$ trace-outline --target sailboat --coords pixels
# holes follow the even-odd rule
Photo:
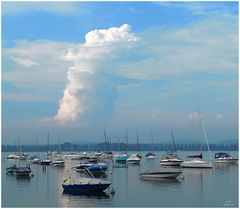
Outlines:
[[[128,158],[128,129],[126,129],[126,133],[125,137],[126,141],[126,153],[124,154],[119,155],[115,160],[115,162],[120,163],[126,163],[126,161]]]
[[[47,154],[47,158],[46,158],[42,160],[41,160],[40,164],[41,162],[41,165],[50,165],[52,161],[49,159],[49,155]],[[49,154],[49,131],[47,136],[48,146],[48,152]]]
[[[198,155],[196,155],[186,156],[189,158],[193,158],[193,159],[189,161],[185,161],[181,163],[181,167],[184,168],[212,168],[212,157],[210,151],[210,150],[206,133],[203,121],[202,115],[199,109],[199,115],[201,127],[206,142],[209,155],[210,161],[211,162],[207,162],[203,160],[203,156],[202,153]],[[202,150],[202,143],[204,142],[201,142],[201,152]]]
[[[157,156],[153,153],[153,134],[151,129],[151,150],[152,152],[149,152],[145,155],[146,159],[155,159],[156,157]]]
[[[51,166],[62,167],[66,166],[65,165],[65,162],[61,155],[61,150],[60,143],[58,140],[58,157],[52,161]]]
[[[131,155],[126,161],[126,163],[137,164],[139,164],[141,160],[141,155],[135,153]],[[138,132],[138,128],[137,130],[137,150],[139,150],[139,141]]]
[[[160,161],[160,165],[165,166],[180,166],[180,165],[183,161],[180,159],[179,158],[176,152],[176,146],[173,134],[173,132],[171,132],[171,134],[173,142],[173,151],[168,153],[164,154],[161,160]]]
[[[39,156],[39,152],[38,151],[38,155],[34,155],[29,158],[29,161],[33,164],[40,164],[41,161]],[[38,133],[36,133],[36,148],[39,149],[38,146]]]

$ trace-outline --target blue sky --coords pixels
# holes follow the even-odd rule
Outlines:
[[[51,141],[55,144],[58,140],[65,141],[103,141],[103,129],[105,125],[113,141],[124,140],[125,131],[128,127],[130,143],[136,142],[136,129],[139,129],[140,142],[150,141],[150,133],[153,128],[155,141],[160,143],[169,139],[171,130],[173,130],[176,138],[198,138],[198,132],[193,126],[199,127],[196,112],[201,105],[209,141],[232,139],[238,139],[238,2],[232,2],[2,2],[2,143],[7,144],[14,144],[19,136],[23,144],[34,144],[36,131],[42,143],[46,143],[47,131],[51,133]],[[199,105],[195,104],[199,96]]]

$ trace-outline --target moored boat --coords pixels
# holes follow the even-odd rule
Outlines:
[[[66,166],[65,165],[65,162],[63,158],[57,158],[57,159],[51,162],[51,166],[62,167]]]
[[[140,178],[145,179],[155,179],[155,180],[164,178],[168,178],[172,179],[173,177],[173,179],[178,177],[182,172],[180,169],[176,169],[170,168],[161,167],[161,168],[150,170],[139,174]]]
[[[165,166],[180,166],[180,164],[184,161],[180,159],[178,157],[172,153],[168,153],[170,154],[164,154],[161,160],[160,161],[160,165]]]
[[[133,164],[139,164],[141,160],[141,159],[138,154],[132,154],[126,161],[126,163]]]
[[[233,158],[230,154],[223,152],[217,152],[219,153],[215,153],[215,158],[214,162],[217,163],[236,163],[238,162],[238,158]]]
[[[94,177],[88,169],[86,169],[86,171],[89,175],[89,177],[82,177],[78,179],[74,179],[70,178],[64,179],[62,186],[64,190],[65,193],[76,194],[85,194],[93,192],[102,192],[109,187],[112,183],[108,181],[106,181],[99,179],[95,179]]]

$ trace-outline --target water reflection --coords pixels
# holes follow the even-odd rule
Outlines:
[[[70,193],[63,191],[62,194],[64,196],[78,196],[80,198],[91,198],[96,199],[94,198],[99,199],[109,199],[110,197],[110,195],[105,192],[101,191],[103,192],[92,192],[76,193]]]

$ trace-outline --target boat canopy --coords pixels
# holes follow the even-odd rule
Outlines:
[[[198,155],[192,155],[186,157],[190,158],[198,158],[202,159],[202,153]]]
[[[219,153],[215,153],[215,158],[222,158],[227,157],[231,157],[228,153],[220,152]]]

